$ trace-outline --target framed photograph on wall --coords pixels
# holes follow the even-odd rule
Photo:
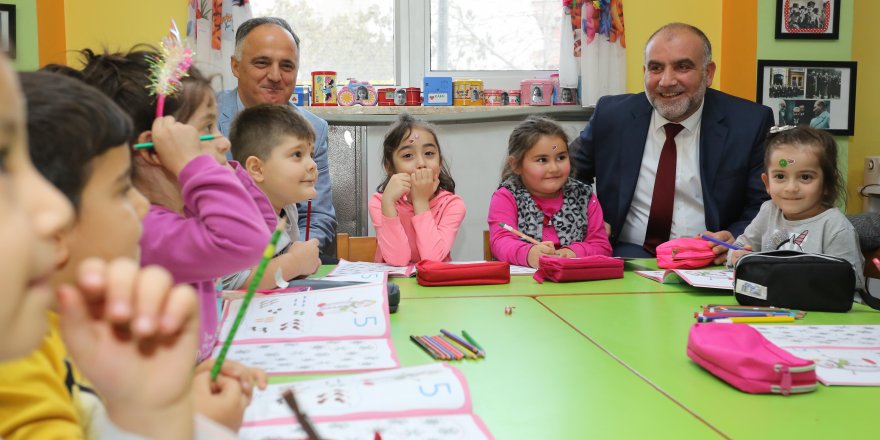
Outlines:
[[[10,59],[16,59],[16,22],[15,5],[0,4],[0,52],[5,52]]]
[[[757,91],[756,101],[769,107],[774,110],[775,125],[807,125],[825,130],[834,135],[854,135],[855,93],[857,70],[857,62],[804,61],[788,60],[758,60]]]
[[[824,39],[837,40],[839,36],[839,14],[841,0],[777,0],[777,10],[775,24],[775,39]]]

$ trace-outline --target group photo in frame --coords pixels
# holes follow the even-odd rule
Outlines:
[[[839,39],[839,16],[841,0],[777,0],[777,9],[775,23],[775,39],[826,39],[835,40]]]
[[[773,109],[775,125],[805,125],[825,130],[834,135],[854,135],[855,100],[855,94],[857,63],[846,61],[836,62],[822,61],[772,60],[758,60],[757,91],[756,101]]]
[[[11,59],[16,59],[16,5],[0,4],[0,52],[4,53]]]

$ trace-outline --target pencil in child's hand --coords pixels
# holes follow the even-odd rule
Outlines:
[[[509,231],[531,243],[535,245],[541,245],[542,243],[531,237],[512,227],[502,222],[499,222],[499,226]]]
[[[305,230],[305,241],[309,241],[310,231],[310,221],[312,206],[312,201],[313,200],[309,199],[307,205],[306,227]]]
[[[144,143],[139,143],[132,146],[133,149],[139,149],[154,148],[154,142],[146,142]],[[199,140],[202,141],[206,141],[216,139],[216,135],[211,134],[200,135]]]
[[[719,245],[726,247],[732,250],[744,250],[744,248],[737,245],[720,240],[708,235],[704,234],[698,234],[699,238],[713,243]]]
[[[279,221],[269,243],[264,251],[263,256],[252,279],[236,317],[211,371],[211,380],[215,381],[220,371],[226,355],[231,344],[247,310],[247,308],[262,278],[268,263],[274,254],[275,249],[281,233],[284,229],[286,225],[286,221]]]

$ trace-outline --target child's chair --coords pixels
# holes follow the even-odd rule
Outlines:
[[[349,261],[357,261],[370,262],[374,261],[377,247],[377,243],[376,238],[367,236],[363,237],[350,237],[348,233],[337,233],[337,258]]]
[[[490,241],[490,235],[489,230],[483,230],[483,256],[485,261],[494,261],[495,259],[491,252]]]

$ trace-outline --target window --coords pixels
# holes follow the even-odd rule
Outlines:
[[[422,87],[424,75],[483,79],[486,87],[499,88],[515,88],[523,78],[547,78],[551,72],[558,69],[562,6],[557,0],[263,0],[251,2],[254,16],[278,16],[287,19],[300,37],[302,49],[298,79],[299,84],[311,84],[310,72],[318,70],[332,70],[337,72],[337,82],[341,84],[350,77],[380,85],[393,84]]]
[[[503,71],[546,70],[557,70],[559,66],[559,47],[562,6],[558,0],[483,0],[479,1],[461,0],[430,0],[430,71],[474,71],[497,70]]]
[[[337,84],[344,84],[346,78],[352,78],[378,85],[398,83],[397,69],[395,63],[394,0],[273,0],[273,1],[251,1],[253,16],[278,16],[286,19],[300,38],[301,54],[297,82],[301,84],[311,84],[311,71],[328,70],[337,71]]]

